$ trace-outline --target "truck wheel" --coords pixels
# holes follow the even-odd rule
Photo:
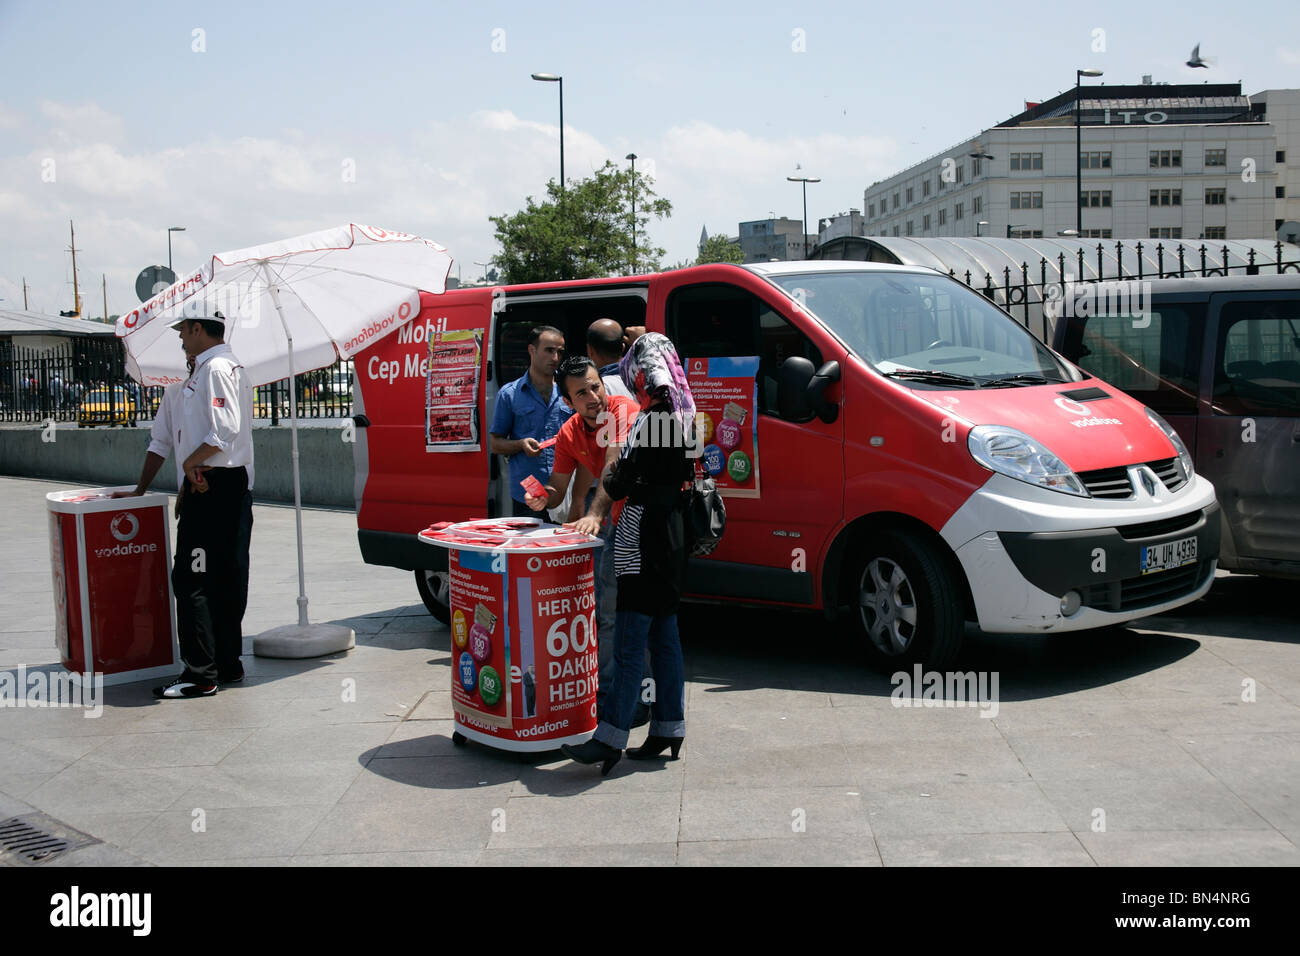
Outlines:
[[[417,569],[415,573],[417,588],[426,607],[434,618],[445,625],[450,623],[450,609],[449,572]]]
[[[961,592],[946,562],[928,542],[907,532],[889,532],[868,543],[851,571],[849,594],[856,594],[854,622],[865,640],[866,649],[879,664],[892,668],[920,663],[929,669],[943,670],[955,660],[964,632]]]

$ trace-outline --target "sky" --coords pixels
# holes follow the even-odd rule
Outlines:
[[[1102,82],[1243,82],[1243,93],[1300,86],[1300,7],[1292,0],[1263,0],[1254,4],[988,4],[931,0],[923,5],[864,1],[583,3],[230,0],[224,3],[0,0],[0,308],[22,308],[24,277],[31,310],[52,313],[73,308],[68,221],[74,222],[84,314],[102,315],[104,283],[111,315],[136,305],[135,276],[146,266],[167,263],[167,227],[186,227],[173,235],[173,265],[180,274],[217,253],[354,221],[419,234],[447,246],[464,281],[478,280],[497,249],[488,215],[514,213],[559,173],[558,87],[529,79],[534,71],[564,76],[565,175],[574,180],[632,151],[674,212],[649,228],[666,264],[693,258],[701,229],[734,236],[741,220],[803,215],[800,189],[787,175],[820,176],[808,189],[808,222],[862,205],[864,188],[1070,87],[1077,67],[1103,69]],[[1183,64],[1198,41],[1212,68],[1194,71]]]

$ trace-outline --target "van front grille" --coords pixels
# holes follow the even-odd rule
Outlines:
[[[1211,561],[1201,561],[1179,568],[1090,586],[1083,590],[1083,606],[1105,611],[1123,612],[1155,606],[1191,593],[1204,583],[1212,565]]]
[[[1125,499],[1133,496],[1133,491],[1126,467],[1114,467],[1078,473],[1078,476],[1091,496],[1095,498],[1108,499]]]

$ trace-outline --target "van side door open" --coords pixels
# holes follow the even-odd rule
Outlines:
[[[1223,544],[1224,558],[1237,557],[1242,570],[1300,572],[1300,439],[1300,298],[1294,291],[1218,294],[1210,297],[1204,378],[1210,389],[1208,412],[1197,423],[1196,468],[1220,490],[1227,533]]]

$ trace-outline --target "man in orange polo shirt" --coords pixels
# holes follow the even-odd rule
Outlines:
[[[597,366],[587,356],[574,356],[565,360],[555,371],[556,383],[565,402],[575,413],[564,422],[556,436],[553,470],[546,484],[547,497],[525,495],[525,503],[535,511],[552,508],[562,501],[575,474],[592,478],[598,488],[601,473],[616,459],[640,407],[634,399],[606,394]],[[595,554],[595,576],[599,672],[598,679],[598,714],[603,706],[605,688],[613,681],[616,580],[614,573],[612,536],[623,501],[617,501],[599,534],[605,543]],[[574,509],[581,507],[575,488]],[[587,483],[581,479],[579,488]]]

